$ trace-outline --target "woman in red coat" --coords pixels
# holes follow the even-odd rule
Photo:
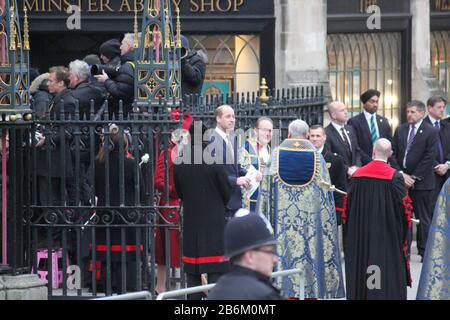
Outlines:
[[[181,136],[172,133],[171,141],[171,145],[168,149],[167,153],[168,167],[168,184],[169,202],[166,204],[165,185],[165,181],[164,150],[160,153],[157,164],[154,180],[155,189],[160,192],[159,206],[172,206],[177,208],[166,209],[162,208],[159,211],[162,216],[158,216],[157,225],[167,225],[156,228],[155,249],[155,258],[157,266],[157,282],[155,290],[158,294],[166,291],[166,255],[165,230],[169,231],[170,255],[170,268],[180,268],[180,256],[180,214],[179,210],[180,200],[175,188],[173,176],[173,158],[177,153],[177,144],[180,142]],[[184,114],[183,130],[188,131],[193,118],[188,113]],[[173,111],[171,119],[179,120],[179,113]],[[167,224],[172,224],[177,227],[168,227]]]

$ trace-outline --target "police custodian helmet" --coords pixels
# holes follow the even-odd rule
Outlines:
[[[246,251],[266,245],[272,245],[276,243],[270,224],[259,215],[255,213],[250,213],[246,210],[240,209],[236,214],[227,224],[225,228],[224,240],[225,242],[225,256],[230,257],[238,256]]]

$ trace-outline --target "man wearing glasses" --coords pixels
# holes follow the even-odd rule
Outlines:
[[[267,220],[254,213],[247,213],[249,211],[241,208],[225,227],[224,242],[225,240],[225,255],[230,258],[231,266],[230,272],[220,278],[217,283],[208,296],[208,300],[278,300],[282,299],[278,289],[273,286],[270,279],[272,271],[278,260],[275,245],[276,241],[273,236],[273,232],[271,227]]]

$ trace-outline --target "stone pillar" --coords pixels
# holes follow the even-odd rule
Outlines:
[[[326,47],[327,31],[327,11],[326,0],[281,0],[275,2],[276,26],[276,84],[277,88],[290,87],[304,85],[328,85],[328,68]]]
[[[38,275],[34,274],[24,274],[26,275],[8,276],[4,276],[0,277],[0,300],[47,300],[48,296],[47,288],[45,284],[39,279]]]
[[[431,50],[430,43],[430,0],[411,0],[412,28],[412,99],[417,99],[425,102],[431,95],[443,93],[439,85],[437,78],[431,73],[430,50]]]

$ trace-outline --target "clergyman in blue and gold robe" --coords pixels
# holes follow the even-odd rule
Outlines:
[[[325,161],[321,155],[306,138],[309,128],[303,120],[296,120],[289,125],[289,138],[273,151],[268,177],[263,178],[257,206],[257,213],[268,216],[273,225],[277,242],[277,252],[280,258],[277,267],[279,271],[297,268],[302,269],[305,285],[305,298],[315,298],[328,299],[343,298],[345,294],[340,256],[334,201],[332,192],[323,187],[324,183],[329,184],[330,180]],[[300,275],[297,274],[277,279],[277,284],[285,297],[300,298]]]
[[[417,300],[450,300],[450,179],[447,179],[439,194],[436,204],[431,225],[429,231],[428,237],[417,295]]]

